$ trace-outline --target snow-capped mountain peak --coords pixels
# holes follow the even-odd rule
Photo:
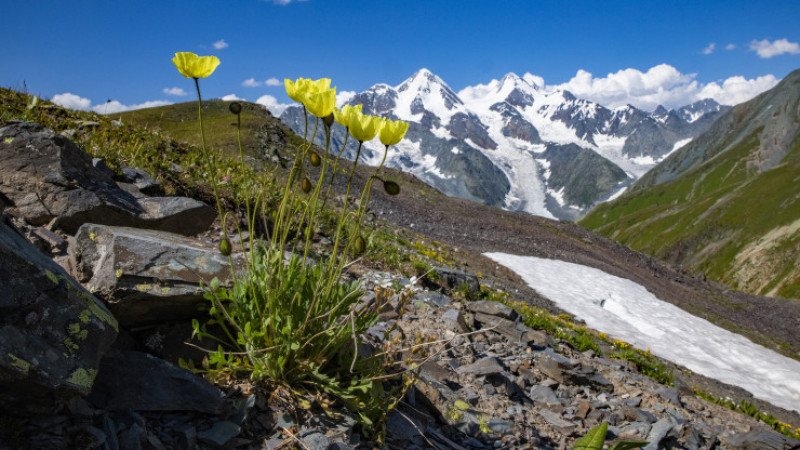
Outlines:
[[[363,104],[365,113],[401,119],[412,123],[405,139],[387,154],[386,165],[410,172],[447,194],[543,216],[574,220],[593,205],[618,193],[668,154],[678,142],[685,143],[705,129],[721,109],[715,101],[699,102],[676,111],[662,108],[650,114],[629,105],[612,110],[564,90],[544,89],[544,79],[527,73],[521,77],[514,73],[454,92],[440,77],[424,67],[396,86],[377,84],[351,98],[349,104]],[[381,144],[366,143],[360,157],[369,164],[381,162],[385,149]],[[302,108],[290,108],[280,117],[295,130],[303,130]],[[344,130],[334,130],[333,143],[337,145],[344,141]],[[345,155],[356,156],[351,142]]]
[[[395,88],[398,95],[396,115],[402,119],[407,120],[418,121],[425,116],[426,112],[438,117],[440,123],[448,123],[452,115],[463,106],[463,102],[453,90],[440,78],[424,67],[418,71]]]

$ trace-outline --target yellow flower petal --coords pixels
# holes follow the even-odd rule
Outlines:
[[[355,139],[361,142],[369,141],[377,135],[381,125],[381,118],[375,116],[362,114],[360,111],[354,111],[352,109],[349,119],[349,132]]]
[[[341,110],[338,107],[334,109],[334,117],[337,123],[345,127],[349,127],[349,116],[353,110],[361,112],[364,105],[360,104],[355,106],[348,105],[344,105]]]
[[[308,80],[309,82],[309,92],[321,92],[326,91],[330,89],[331,80],[328,78],[322,78],[315,81]]]
[[[305,93],[308,92],[308,87],[311,80],[303,78],[299,78],[294,82],[289,79],[285,79],[284,81],[287,94],[291,99],[302,103],[302,98]]]
[[[384,119],[382,126],[381,126],[379,138],[382,144],[386,146],[394,145],[400,142],[405,135],[409,127],[409,123],[402,121],[393,121]]]
[[[212,74],[221,61],[215,56],[205,56],[201,57],[191,52],[177,52],[172,60],[179,72],[184,76],[188,78],[205,78]]]
[[[306,92],[303,96],[303,103],[306,107],[309,113],[317,117],[322,118],[329,116],[333,113],[335,106],[335,102],[336,88],[335,88],[319,92]]]

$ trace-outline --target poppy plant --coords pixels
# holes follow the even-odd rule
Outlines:
[[[184,77],[197,79],[208,77],[215,71],[216,67],[220,64],[220,60],[215,56],[199,56],[191,52],[177,52],[172,60],[177,69]]]

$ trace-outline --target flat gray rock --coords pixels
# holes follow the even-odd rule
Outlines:
[[[75,237],[75,256],[77,277],[108,303],[110,308],[123,324],[130,325],[194,318],[198,315],[198,306],[205,302],[200,282],[207,286],[216,277],[223,286],[232,284],[231,268],[228,258],[222,255],[216,247],[191,238],[171,233],[133,228],[86,224],[79,229]],[[238,254],[234,259],[239,271],[244,269],[244,258]]]
[[[472,374],[478,376],[492,375],[502,373],[505,369],[497,358],[493,357],[489,357],[487,358],[483,358],[471,364],[459,367],[456,371],[461,374]]]

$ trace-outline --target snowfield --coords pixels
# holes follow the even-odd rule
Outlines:
[[[669,303],[660,300],[640,285],[632,281],[614,276],[594,268],[562,261],[501,253],[485,253],[486,256],[519,274],[529,286],[556,303],[560,307],[586,322],[587,326],[643,349],[649,348],[653,354],[681,365],[692,371],[747,390],[756,397],[783,408],[800,412],[800,362],[786,357],[692,315]]]

